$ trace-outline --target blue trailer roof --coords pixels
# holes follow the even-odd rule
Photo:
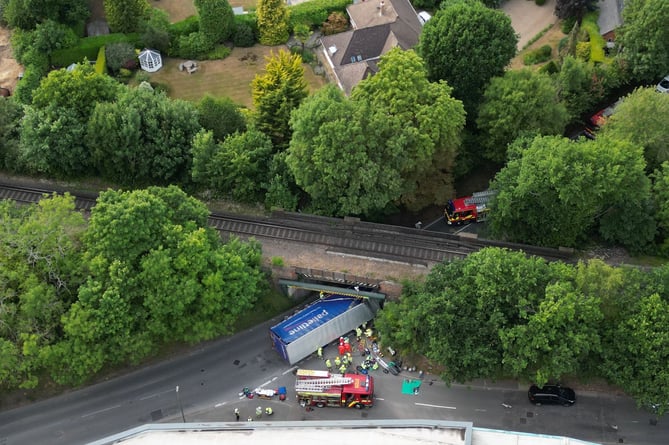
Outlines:
[[[333,295],[318,301],[286,320],[270,329],[276,335],[286,344],[295,340],[321,326],[340,315],[344,313],[350,308],[360,303],[359,299],[352,297]]]

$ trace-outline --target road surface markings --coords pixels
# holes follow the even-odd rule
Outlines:
[[[475,409],[476,412],[487,412],[487,410],[485,409]]]
[[[435,408],[450,409],[454,410],[457,409],[456,407],[444,406],[428,404],[420,403],[416,402],[415,405],[420,406],[431,407]]]
[[[228,402],[220,402],[222,403],[218,403],[213,406],[216,408],[218,408],[226,404]]]
[[[295,366],[283,372],[282,375],[285,375],[293,371],[299,367]]]
[[[174,392],[174,389],[170,389],[164,391],[148,395],[141,398],[138,400],[143,401],[152,398],[157,397],[163,394],[168,393]]]
[[[91,416],[107,411],[117,408],[119,408],[122,406],[120,405],[117,405],[110,407],[95,411],[81,416],[83,418],[85,418]]]
[[[375,397],[375,401],[376,400],[384,401],[385,399],[377,397]]]

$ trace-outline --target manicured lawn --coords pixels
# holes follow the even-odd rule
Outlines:
[[[285,49],[285,46],[271,47],[257,45],[251,48],[235,48],[230,56],[223,60],[207,61],[198,62],[200,67],[198,71],[192,74],[179,71],[178,66],[184,59],[164,59],[164,65],[161,70],[151,75],[151,81],[169,85],[169,97],[197,101],[207,93],[215,97],[230,97],[234,102],[248,107],[252,107],[252,102],[250,84],[256,73],[262,72],[266,63],[265,57],[272,51],[276,52],[280,49]],[[309,90],[313,91],[325,85],[326,81],[323,77],[315,75],[310,66],[305,64],[305,76],[309,85]],[[256,57],[255,61],[250,60],[249,55]],[[248,60],[241,60],[244,56]]]
[[[192,15],[196,15],[197,11],[192,0],[150,0],[149,3],[153,7],[165,10],[168,14],[171,22],[178,22]],[[229,4],[233,7],[242,6],[247,11],[251,8],[256,8],[257,0],[229,0]]]

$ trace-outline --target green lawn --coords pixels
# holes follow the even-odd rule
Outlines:
[[[200,69],[191,75],[184,71],[179,71],[178,67],[183,59],[164,59],[164,65],[161,70],[150,75],[150,81],[169,85],[169,97],[195,101],[207,94],[217,97],[230,97],[234,102],[248,107],[252,106],[250,83],[257,73],[261,72],[266,64],[265,57],[272,51],[276,52],[286,47],[269,47],[257,45],[251,48],[235,48],[227,59],[219,60],[198,62]],[[326,81],[323,77],[315,75],[310,66],[305,64],[305,75],[311,92],[325,85]],[[249,55],[255,56],[255,61],[251,61],[252,57],[245,60],[240,60]]]

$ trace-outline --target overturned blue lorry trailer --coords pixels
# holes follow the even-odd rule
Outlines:
[[[270,335],[274,347],[280,355],[292,365],[313,353],[318,347],[323,346],[350,332],[363,323],[367,322],[373,318],[378,307],[376,303],[360,298],[349,296],[331,295],[317,301],[284,321],[270,328]]]

